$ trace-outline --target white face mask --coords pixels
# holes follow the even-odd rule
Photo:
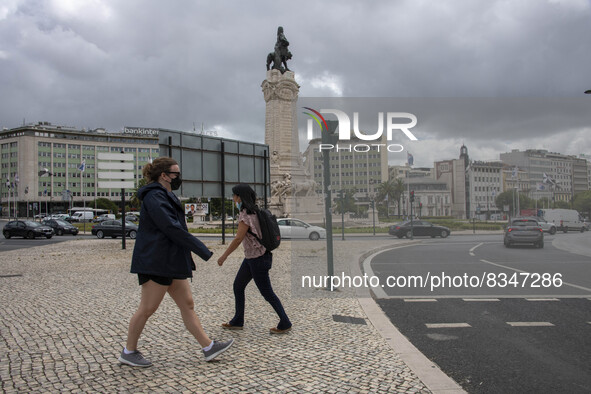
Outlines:
[[[238,210],[241,210],[242,203],[240,202],[236,202],[235,204]]]

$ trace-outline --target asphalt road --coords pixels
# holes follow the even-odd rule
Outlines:
[[[531,247],[504,248],[500,236],[474,236],[452,237],[444,240],[424,238],[418,244],[382,252],[364,264],[365,272],[377,275],[384,284],[388,276],[436,276],[444,273],[452,278],[485,278],[484,287],[469,288],[449,286],[433,289],[380,287],[376,289],[377,301],[392,322],[417,348],[470,393],[591,393],[591,251],[590,247],[591,233],[546,235],[544,250]],[[507,283],[502,286],[502,274],[506,275]],[[553,281],[558,273],[562,281]]]

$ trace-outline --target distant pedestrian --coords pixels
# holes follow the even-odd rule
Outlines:
[[[209,361],[229,348],[233,344],[233,339],[225,342],[213,341],[206,334],[194,309],[194,303],[188,278],[192,277],[192,272],[196,267],[191,255],[191,251],[207,261],[213,254],[202,242],[188,232],[185,220],[184,210],[178,198],[172,192],[180,187],[182,181],[180,169],[176,161],[167,157],[160,157],[144,166],[143,175],[149,183],[138,191],[138,197],[142,202],[139,226],[132,258],[131,272],[138,274],[138,279],[141,286],[141,296],[140,305],[130,321],[126,346],[119,357],[121,363],[139,367],[147,367],[153,365],[137,349],[138,340],[148,319],[158,308],[167,291],[179,308],[185,326],[201,345],[205,360]]]
[[[260,293],[276,312],[280,320],[277,326],[270,329],[271,334],[285,334],[291,329],[292,325],[279,299],[273,290],[270,280],[269,274],[272,264],[272,253],[265,248],[255,237],[261,237],[261,231],[259,221],[256,213],[259,208],[255,205],[256,193],[249,185],[239,184],[232,188],[234,202],[239,211],[238,228],[236,236],[223,254],[218,260],[218,265],[222,266],[229,255],[242,243],[244,248],[245,257],[236,275],[233,286],[235,298],[235,315],[230,322],[221,324],[226,329],[239,330],[243,328],[245,307],[245,288],[253,279]]]

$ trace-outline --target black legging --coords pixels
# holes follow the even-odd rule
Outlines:
[[[235,315],[229,323],[234,326],[244,326],[245,296],[245,288],[253,278],[255,283],[261,294],[277,313],[280,319],[277,328],[283,330],[291,327],[291,323],[277,295],[273,291],[269,276],[269,271],[272,265],[272,253],[265,253],[264,255],[256,258],[248,259],[244,259],[238,271],[233,285],[233,289],[235,297]]]

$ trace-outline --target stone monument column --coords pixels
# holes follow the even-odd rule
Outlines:
[[[267,78],[262,84],[262,88],[266,105],[265,134],[265,143],[269,145],[270,153],[271,181],[282,180],[285,173],[293,174],[295,167],[301,160],[299,150],[294,152],[292,148],[298,147],[296,108],[299,90],[299,86],[295,80],[293,72],[287,71],[283,74],[278,70],[267,71]]]
[[[283,29],[279,27],[275,50],[267,55],[267,69],[266,78],[261,85],[266,105],[265,136],[265,143],[269,145],[270,175],[271,193],[270,210],[279,217],[290,216],[295,212],[309,212],[317,210],[316,184],[305,171],[300,153],[296,111],[299,91],[299,86],[295,80],[294,73],[287,68],[287,60],[291,59],[291,53],[287,49],[288,43],[283,33]]]

